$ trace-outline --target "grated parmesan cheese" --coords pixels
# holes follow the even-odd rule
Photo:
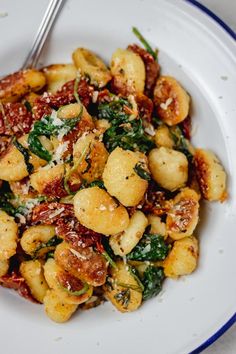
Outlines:
[[[173,99],[172,98],[168,98],[165,103],[161,103],[160,106],[163,110],[167,110],[168,106],[173,102]]]

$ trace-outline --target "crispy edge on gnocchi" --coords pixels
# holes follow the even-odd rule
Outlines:
[[[73,285],[72,282],[75,283],[75,279],[79,285],[79,291],[84,287],[83,282],[77,278],[73,277],[70,273],[66,272],[56,263],[54,259],[50,258],[47,261],[44,266],[44,275],[46,279],[47,283],[51,289],[55,290],[59,298],[63,301],[69,304],[76,304],[78,305],[87,301],[92,296],[93,290],[93,286],[89,285],[87,291],[79,295],[73,295],[72,291],[71,289],[71,293],[65,289],[67,289]],[[60,281],[60,277],[66,278],[66,288],[64,289]]]
[[[44,298],[48,289],[49,289],[47,283],[45,279],[44,274],[42,263],[38,260],[28,260],[30,261],[25,261],[20,264],[20,272],[27,284],[30,289],[31,293],[36,300],[41,303],[43,303]]]
[[[89,133],[81,136],[77,141],[74,146],[73,151],[73,161],[74,165],[73,169],[75,173],[79,174],[81,180],[86,180],[87,183],[91,183],[95,180],[101,179],[108,157],[108,153],[104,145],[94,133]]]
[[[88,75],[92,84],[96,85],[101,88],[107,85],[107,83],[112,79],[111,74],[109,70],[106,66],[105,64],[96,54],[89,50],[84,48],[78,48],[72,53],[72,58],[76,68],[81,71],[81,72],[84,76]]]
[[[135,167],[140,164],[144,169],[148,171],[147,162],[147,157],[143,153],[130,151],[131,150],[124,150],[118,147],[112,151],[108,158],[103,174],[103,178],[104,184],[109,194],[115,197],[125,206],[134,206],[138,204],[142,199],[145,193],[148,186],[148,182],[139,176],[135,171]]]
[[[132,216],[129,223],[128,227],[122,232],[115,235],[112,235],[109,239],[109,243],[115,255],[124,256],[131,252],[132,250],[137,244],[141,238],[148,224],[148,221],[145,215],[140,211],[136,211]]]
[[[104,190],[96,186],[97,187],[92,187],[83,189],[77,192],[74,198],[74,207],[75,215],[81,224],[86,227],[96,232],[101,233],[105,235],[111,235],[116,234],[123,231],[128,227],[129,221],[129,216],[127,211],[124,206],[119,204]]]
[[[12,144],[11,144],[3,155],[0,159],[0,179],[10,182],[19,181],[23,179],[25,177],[29,175],[23,154]]]
[[[59,323],[63,323],[69,320],[73,314],[77,309],[78,305],[74,304],[70,304],[65,302],[60,298],[55,290],[51,289],[52,290],[47,290],[46,294],[44,298],[44,305],[45,311],[48,317],[55,322]]]
[[[42,168],[30,175],[30,182],[32,187],[40,194],[46,194],[52,190],[54,185],[56,185],[60,184],[63,179],[65,172],[65,168],[63,164],[58,164],[58,165],[47,168],[46,169]]]
[[[162,187],[171,191],[174,191],[182,187],[184,187],[188,179],[188,161],[186,157],[182,152],[167,148],[168,147],[159,147],[161,148],[156,148],[150,151],[148,158],[149,160],[149,167],[154,180]]]
[[[42,71],[46,78],[47,91],[53,93],[54,93],[60,89],[67,82],[75,79],[77,75],[77,71],[76,66],[70,63],[68,64],[54,64],[47,66],[42,69]]]
[[[37,225],[35,226],[31,226],[23,232],[23,234],[20,240],[20,243],[22,248],[27,254],[31,256],[35,256],[35,254],[42,244],[46,244],[54,235],[55,237],[55,227],[51,225]]]
[[[190,103],[190,97],[177,80],[172,77],[168,76],[162,76],[157,80],[154,92],[154,104],[155,104],[158,116],[168,125],[171,126],[175,125],[181,122],[188,116]]]
[[[108,265],[104,256],[94,251],[92,247],[82,248],[73,249],[70,245],[65,242],[63,242],[56,247],[54,254],[55,261],[66,271],[75,277],[93,286],[100,286],[104,284],[106,279]]]
[[[196,269],[199,255],[199,251],[198,240],[193,236],[191,236],[175,241],[172,249],[163,263],[164,272],[167,277],[176,278],[183,275],[187,275],[192,273]]]
[[[124,95],[128,95],[134,93],[143,93],[144,91],[146,74],[145,73],[145,66],[143,61],[140,56],[130,50],[118,49],[113,53],[111,60],[111,73],[113,77],[113,86],[116,92]]]
[[[174,197],[172,206],[167,213],[166,225],[168,234],[172,239],[177,240],[192,235],[198,223],[199,219],[199,195],[192,189],[188,188],[184,188]]]
[[[17,245],[18,239],[18,227],[13,217],[9,216],[5,211],[0,210],[0,261],[4,261],[8,259],[13,256],[16,252]]]
[[[227,198],[226,183],[226,173],[218,158],[216,156],[212,151],[201,149],[196,149],[195,156],[194,154],[194,159],[197,177],[201,192],[204,198],[210,201],[219,201],[223,202]]]
[[[116,262],[116,268],[112,268],[111,274],[107,279],[107,281],[103,288],[105,292],[105,297],[121,312],[128,312],[135,311],[141,305],[142,301],[142,290],[139,283],[134,277],[129,269],[129,266],[125,264],[121,261]]]
[[[36,92],[45,86],[46,80],[44,74],[39,71],[35,69],[29,69],[21,71],[9,75],[4,78],[0,81],[0,102],[4,103],[9,102],[15,102],[21,97],[27,94],[31,91]]]

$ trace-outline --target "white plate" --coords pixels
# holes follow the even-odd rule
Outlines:
[[[226,322],[235,320],[236,296],[236,259],[235,255],[236,243],[235,231],[236,211],[236,160],[234,156],[236,151],[236,102],[235,98],[236,84],[236,46],[232,38],[211,19],[187,2],[176,0],[121,0],[117,1],[107,0],[72,0],[67,2],[46,46],[42,60],[44,64],[70,61],[71,52],[78,46],[85,46],[95,50],[108,60],[116,47],[125,47],[136,40],[131,32],[131,26],[136,25],[148,40],[159,48],[162,72],[175,76],[186,88],[192,96],[192,115],[195,127],[194,143],[199,146],[213,149],[224,163],[228,173],[228,186],[230,197],[226,204],[206,204],[202,213],[200,226],[196,233],[200,236],[201,250],[198,270],[191,276],[175,281],[167,280],[164,285],[164,291],[162,295],[146,303],[136,313],[120,314],[108,303],[96,309],[79,313],[67,324],[59,325],[52,322],[44,315],[43,308],[25,301],[12,292],[0,288],[0,318],[1,349],[6,353],[33,353],[38,354],[44,352],[52,354],[81,352],[85,354],[97,353],[108,354],[128,353],[171,354],[189,353],[204,342],[221,328]],[[8,11],[8,16],[0,19],[1,42],[0,47],[0,75],[15,70],[22,63],[41,17],[47,1],[20,0],[21,7],[14,1],[1,0],[1,11]]]

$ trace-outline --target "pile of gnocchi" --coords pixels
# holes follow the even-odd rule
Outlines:
[[[43,304],[46,314],[54,321],[62,323],[68,320],[75,311],[93,308],[108,300],[121,312],[129,312],[138,309],[142,303],[159,294],[166,278],[175,278],[192,273],[197,268],[199,253],[199,241],[195,230],[199,220],[200,199],[223,202],[227,198],[226,183],[226,174],[219,160],[212,151],[193,147],[191,141],[190,96],[175,78],[162,75],[158,61],[157,51],[153,50],[138,30],[134,27],[133,32],[141,42],[140,46],[136,44],[130,45],[125,49],[118,49],[113,53],[109,67],[92,50],[77,48],[72,55],[72,63],[50,65],[39,70],[29,69],[11,74],[0,81],[0,285],[16,290],[22,296],[34,302]]]

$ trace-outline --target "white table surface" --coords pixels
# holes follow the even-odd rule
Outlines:
[[[206,6],[210,9],[216,14],[227,24],[236,32],[236,0],[197,0],[201,3]],[[221,337],[214,344],[204,351],[204,354],[236,354],[236,324],[230,329]]]

